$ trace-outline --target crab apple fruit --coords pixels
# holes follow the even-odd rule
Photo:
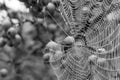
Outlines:
[[[4,4],[4,0],[0,0],[0,5]]]
[[[4,47],[6,45],[7,41],[5,38],[1,37],[0,38],[0,47]]]
[[[53,41],[52,41],[48,42],[48,44],[46,46],[47,49],[50,49],[56,51],[56,50],[60,50],[60,45],[57,43]]]
[[[17,35],[17,31],[14,27],[10,27],[7,32],[8,34],[9,35],[13,37],[15,36],[16,33]]]
[[[70,36],[67,36],[63,41],[63,43],[68,44],[73,44],[75,41],[74,37]]]
[[[49,24],[48,27],[49,30],[51,31],[55,31],[57,29],[57,25],[53,24]]]
[[[8,72],[9,71],[5,68],[4,68],[0,70],[1,77],[3,77],[3,78],[7,76]]]
[[[56,60],[60,59],[63,55],[63,52],[61,50],[57,50],[56,52],[55,50],[55,55],[53,56],[57,59]]]
[[[14,45],[18,46],[21,42],[22,40],[21,36],[18,34],[15,35],[15,39],[14,43],[15,41]]]
[[[2,21],[0,22],[2,22],[1,25],[7,27],[8,27],[12,24],[11,23],[9,18],[6,18]]]
[[[35,27],[36,26],[32,24],[32,23],[28,21],[24,23],[22,29],[22,35],[23,39],[29,40],[27,39],[33,39],[37,36],[37,32]]]
[[[39,18],[35,21],[37,21],[37,23],[41,23],[41,25],[44,21],[44,19],[43,18]]]
[[[46,8],[48,9],[50,13],[53,13],[55,10],[55,5],[53,3],[49,2]]]
[[[52,54],[49,53],[47,53],[43,55],[43,58],[44,64],[49,64],[50,55]]]
[[[15,38],[17,41],[21,41],[21,37],[18,33],[17,35],[16,33]]]
[[[19,22],[19,20],[14,18],[10,20],[13,22],[11,23],[18,24]]]

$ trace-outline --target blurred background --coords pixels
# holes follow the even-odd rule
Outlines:
[[[59,11],[59,7],[60,3],[59,0],[0,0],[0,80],[57,80],[56,76],[55,76],[53,71],[50,66],[48,60],[44,60],[44,57],[43,59],[45,45],[51,40],[58,42],[62,41],[67,35],[65,34],[68,34],[69,30],[62,18]]]

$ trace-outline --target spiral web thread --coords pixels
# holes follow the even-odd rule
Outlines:
[[[75,10],[79,10],[79,8],[81,4],[82,2],[83,4],[83,0],[72,0],[74,1],[70,0],[60,0],[61,6],[60,5],[59,9],[61,13],[61,15],[66,23],[66,25],[68,25],[69,26],[71,30],[71,34],[77,34],[76,31],[77,33],[77,29],[78,31],[80,27],[78,27],[78,24],[81,24],[77,22],[76,19],[76,14]],[[75,4],[72,4],[73,3]]]
[[[80,52],[79,48],[75,47],[77,48],[75,48],[71,50],[67,52],[69,53],[66,53],[66,55],[59,57],[61,56],[56,57],[58,56],[53,55],[50,60],[51,65],[58,79],[59,80],[82,80],[87,79],[89,74],[90,74],[90,67],[89,69],[87,58],[88,58],[88,54],[85,53],[84,58],[83,56],[83,52],[80,56],[78,52]]]
[[[106,51],[102,53],[94,52],[99,58],[102,58],[106,60],[103,64],[102,62],[102,64],[96,61],[92,62],[95,64],[93,65],[92,66],[89,62],[88,58],[91,54],[92,51],[87,48],[83,51],[84,47],[81,47],[82,49],[79,47],[73,46],[71,50],[66,53],[63,52],[64,55],[59,55],[57,56],[53,55],[50,60],[51,65],[58,79],[59,80],[98,80],[120,80],[120,72],[119,67],[120,69],[119,62],[119,40],[120,42],[119,33],[119,3],[120,5],[119,1],[115,0],[103,0],[102,7],[102,9],[98,10],[97,14],[93,17],[91,27],[92,25],[93,29],[88,29],[85,33],[87,41],[87,46],[94,47],[92,48],[100,47],[104,48]],[[71,24],[72,23],[68,21],[75,21],[75,16],[76,14],[73,16],[73,13],[68,15],[67,12],[63,11],[65,12],[61,14],[66,20],[64,19],[67,23],[67,24]],[[88,7],[93,7],[91,6],[97,3],[96,0],[91,0],[91,5]],[[112,13],[113,17],[109,18],[108,14],[109,15],[111,15]],[[72,1],[72,0],[70,1],[73,2],[75,4],[76,1],[80,1],[78,0]],[[62,2],[66,1],[67,2],[69,0],[61,0]],[[64,10],[63,6],[62,5],[62,10]],[[75,29],[74,26],[72,26],[73,28],[71,29]],[[69,26],[71,27],[71,25],[67,25]],[[67,4],[66,4],[67,6],[69,5]],[[76,12],[80,13],[77,11],[76,11]],[[69,17],[70,16],[71,16],[73,17]],[[82,66],[83,65],[85,66]]]

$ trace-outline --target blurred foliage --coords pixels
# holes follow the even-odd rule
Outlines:
[[[69,32],[68,31],[67,27],[65,27],[65,24],[58,10],[57,9],[59,5],[59,1],[57,0],[58,1],[52,0],[54,1],[48,0],[19,0],[21,1],[15,0],[11,0],[8,2],[5,1],[7,0],[2,0],[0,3],[0,80],[57,80],[51,68],[47,63],[46,61],[44,65],[43,58],[42,58],[44,54],[45,53],[43,53],[45,45],[51,40],[53,40],[57,42],[61,41],[65,38],[66,34],[62,31],[65,30],[65,32]],[[22,7],[27,9],[21,10],[20,11],[19,7],[13,8],[18,4],[25,7]],[[49,5],[47,5],[51,2],[53,6]],[[12,4],[10,3],[17,3],[16,5]],[[15,1],[19,1],[18,2],[13,2]],[[23,11],[26,10],[28,11]],[[4,45],[3,43],[4,41]]]

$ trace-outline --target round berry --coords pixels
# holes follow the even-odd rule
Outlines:
[[[60,48],[59,44],[53,41],[50,41],[46,46],[46,48],[54,50],[59,50]]]
[[[22,40],[20,35],[18,34],[16,34],[15,37],[15,41],[13,42],[14,44],[14,46],[18,46],[21,42],[21,40]]]
[[[56,52],[55,50],[55,55],[54,56],[55,60],[56,60],[60,59],[63,55],[63,52],[61,50],[57,50]]]
[[[8,72],[9,71],[5,68],[4,68],[0,70],[1,77],[3,77],[3,78],[7,76]]]
[[[5,38],[1,37],[0,38],[0,47],[4,47],[6,45],[7,41]]]
[[[53,3],[49,2],[47,6],[47,9],[52,12],[55,10],[55,5]]]
[[[15,38],[17,41],[21,41],[21,37],[18,33],[17,35],[16,33]]]
[[[15,18],[11,19],[12,23],[17,24],[19,23],[19,20],[17,19],[13,19]]]
[[[37,32],[35,27],[36,26],[31,23],[31,22],[27,21],[29,22],[25,22],[23,25],[22,30],[22,37],[27,40],[29,39],[33,39],[37,36]]]
[[[3,26],[5,26],[5,28],[10,26],[11,24],[10,19],[9,18],[5,18],[3,21],[0,21],[1,22],[3,22],[0,24]]]
[[[66,44],[73,44],[75,41],[74,37],[70,36],[68,36],[62,41]]]
[[[49,24],[48,27],[49,30],[51,31],[55,31],[57,29],[57,25],[53,24]]]
[[[43,58],[44,64],[49,64],[50,55],[52,54],[49,53],[47,53],[43,55]]]
[[[10,27],[12,28],[9,28],[7,34],[8,32],[8,35],[13,37],[13,35],[14,37],[16,33],[17,35],[17,31],[14,27]]]
[[[39,18],[38,17],[37,22],[42,24],[44,21],[44,19],[43,18]]]

